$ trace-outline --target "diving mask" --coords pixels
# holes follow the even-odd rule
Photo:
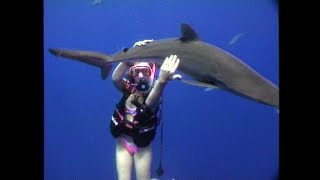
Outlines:
[[[148,91],[151,89],[155,76],[156,67],[153,63],[151,68],[148,63],[144,62],[143,62],[135,65],[130,68],[129,71],[130,76],[134,78],[136,83],[135,85],[138,91]],[[143,76],[141,77],[139,77],[140,72]]]

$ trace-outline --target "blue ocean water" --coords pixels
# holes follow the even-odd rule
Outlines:
[[[145,39],[157,39],[180,36],[180,23],[189,23],[195,30],[201,39],[228,51],[241,59],[265,77],[279,86],[278,6],[271,0],[173,0],[104,0],[102,4],[94,6],[91,0],[44,0],[44,174],[44,180],[113,180],[117,178],[115,163],[115,143],[108,128],[111,115],[121,95],[113,85],[110,78],[101,81],[99,68],[74,61],[55,57],[48,52],[47,48],[66,48],[98,51],[111,54],[125,47],[130,47],[137,41]],[[275,109],[220,90],[207,91],[203,88],[186,85],[176,81],[171,81],[164,92],[164,131],[163,164],[165,172],[162,180],[238,180],[272,180],[278,174],[279,164],[279,115]],[[160,142],[160,132],[153,143],[153,177],[159,162]]]

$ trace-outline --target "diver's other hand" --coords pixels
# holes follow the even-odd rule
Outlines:
[[[135,43],[134,43],[133,47],[140,46],[138,47],[145,45],[145,44],[153,41],[153,39],[149,39],[151,40],[147,40],[139,41]]]
[[[159,77],[159,81],[165,83],[169,80],[177,79],[181,79],[182,77],[182,76],[178,74],[174,74],[180,62],[180,59],[176,56],[178,55],[171,55],[165,59],[160,69]]]

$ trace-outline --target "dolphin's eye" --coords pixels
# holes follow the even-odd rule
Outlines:
[[[127,52],[129,49],[130,48],[125,48],[124,47],[123,52]]]

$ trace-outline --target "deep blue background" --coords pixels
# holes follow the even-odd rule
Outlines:
[[[90,0],[44,0],[44,111],[44,170],[45,180],[111,180],[116,179],[115,156],[115,143],[108,129],[109,120],[116,103],[122,97],[109,78],[105,81],[101,80],[98,68],[74,61],[55,57],[46,51],[50,47],[99,51],[110,54],[132,45],[137,41],[145,39],[157,39],[180,36],[180,23],[188,23],[195,29],[201,39],[231,52],[275,84],[279,85],[278,16],[278,9],[273,0],[197,0],[105,0],[101,6],[93,6]],[[195,179],[208,180],[270,180],[277,174],[279,165],[279,115],[274,108],[251,101],[220,90],[213,90],[206,92],[203,88],[186,85],[175,81],[169,83],[165,91],[164,118],[164,149],[163,162],[165,173],[161,179],[191,180]],[[154,153],[153,170],[157,169],[159,159],[160,132],[153,143]],[[234,35],[245,33],[234,45],[227,45]]]

